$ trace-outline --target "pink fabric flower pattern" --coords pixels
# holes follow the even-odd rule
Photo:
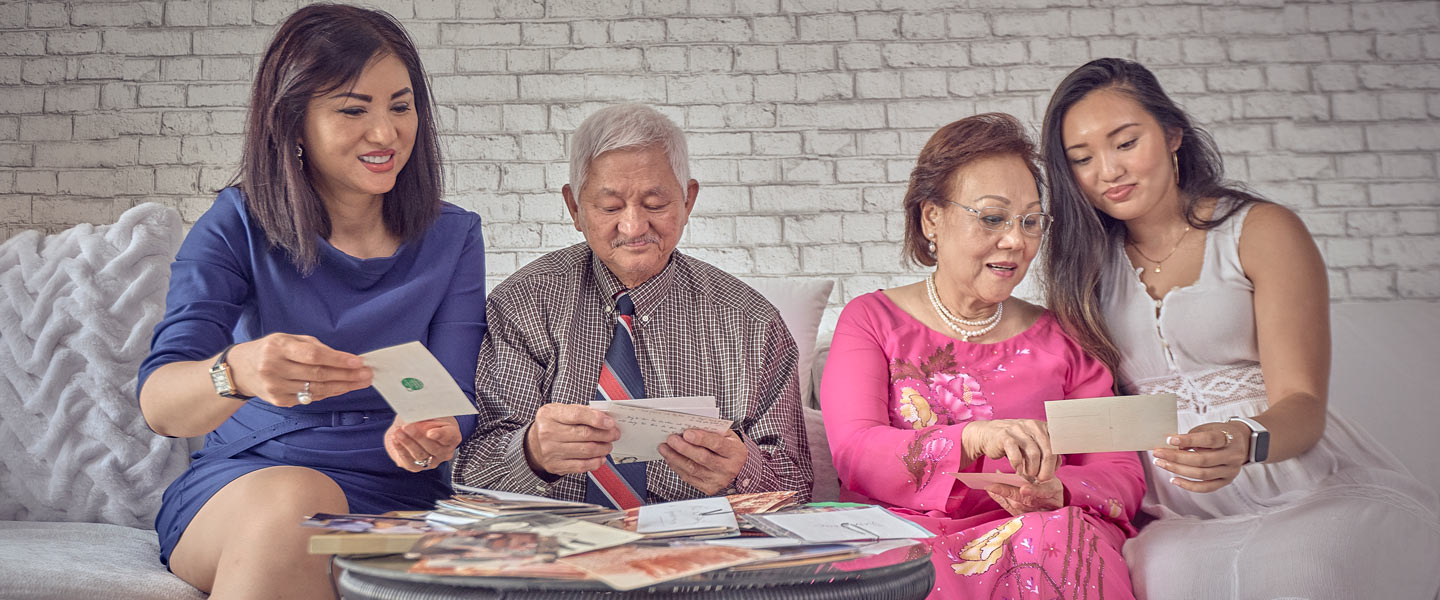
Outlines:
[[[900,457],[910,475],[917,491],[927,485],[932,479],[936,471],[935,465],[946,457],[954,447],[954,443],[948,438],[934,435],[941,432],[937,427],[919,432],[908,446],[906,453]]]
[[[951,567],[957,575],[970,576],[984,573],[996,564],[1005,553],[1006,543],[1012,536],[1022,528],[1022,517],[1013,518],[991,531],[974,539],[964,546],[958,554],[948,557],[953,561]]]
[[[917,430],[932,425],[949,425],[993,418],[993,409],[981,394],[980,380],[960,368],[955,359],[954,342],[936,348],[928,357],[918,357],[913,363],[903,358],[896,358],[891,366],[891,379],[897,386],[899,398],[895,404],[897,416],[896,425],[906,424]]]
[[[933,393],[932,398],[937,399],[952,423],[967,422],[974,420],[988,420],[994,417],[992,407],[981,397],[979,382],[967,373],[936,373],[931,376],[929,386]]]
[[[1112,519],[1121,519],[1124,515],[1124,505],[1119,499],[1112,497],[1106,499],[1106,514]]]
[[[934,425],[937,419],[926,397],[911,387],[902,388],[900,403],[898,408],[900,415],[905,422],[911,424],[914,429],[919,430]]]

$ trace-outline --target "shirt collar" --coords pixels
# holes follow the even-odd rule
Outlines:
[[[677,268],[676,263],[683,259],[678,249],[672,251],[670,258],[661,272],[629,290],[631,299],[635,306],[637,314],[651,313],[668,294],[672,286]],[[591,269],[606,307],[610,311],[615,311],[615,296],[620,292],[627,289],[592,250],[591,255]]]

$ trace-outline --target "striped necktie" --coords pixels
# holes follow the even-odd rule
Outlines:
[[[606,352],[598,382],[595,400],[622,400],[646,397],[643,379],[637,360],[632,336],[634,316],[634,305],[627,291],[621,291],[616,295],[615,302],[619,314],[611,342]],[[646,463],[615,464],[607,455],[604,465],[588,474],[585,502],[627,509],[644,505],[646,486]]]

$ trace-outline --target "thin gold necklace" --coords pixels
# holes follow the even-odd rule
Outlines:
[[[1127,242],[1143,258],[1155,264],[1153,272],[1157,274],[1161,272],[1161,265],[1175,254],[1180,244],[1184,240],[1191,228],[1188,224],[1175,244],[1166,256],[1158,261],[1148,256],[1127,233]]]

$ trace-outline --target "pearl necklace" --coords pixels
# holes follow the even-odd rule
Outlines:
[[[931,304],[936,312],[948,326],[966,342],[972,337],[978,337],[984,335],[994,329],[999,323],[1003,315],[1003,302],[997,304],[995,312],[988,318],[977,320],[968,320],[957,317],[948,311],[939,298],[934,281],[935,276],[933,272],[926,280],[927,291]],[[977,330],[962,329],[961,325],[972,327],[981,327]]]

